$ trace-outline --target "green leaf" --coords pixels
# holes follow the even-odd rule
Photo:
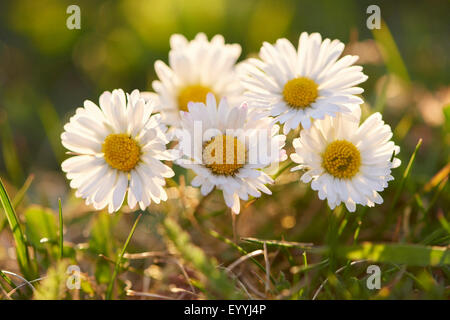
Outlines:
[[[58,227],[57,229],[56,219],[54,214],[51,209],[41,207],[36,205],[33,205],[26,209],[24,214],[26,221],[26,227],[25,231],[27,236],[28,241],[36,248],[44,248],[44,246],[41,242],[42,239],[47,239],[46,243],[47,242],[54,243],[58,240],[57,233]]]
[[[17,260],[20,268],[25,277],[29,279],[34,279],[37,275],[37,269],[35,264],[31,262],[29,255],[28,250],[24,236],[14,209],[11,203],[10,199],[2,182],[0,178],[0,199],[15,241],[16,246]]]
[[[342,258],[353,260],[364,260],[366,259],[375,262],[382,262],[400,264],[405,264],[409,266],[419,266],[423,267],[428,266],[435,266],[447,264],[450,264],[450,251],[447,247],[433,246],[426,246],[411,244],[376,244],[369,242],[365,242],[359,245],[347,246],[343,246],[336,248],[336,254]]]

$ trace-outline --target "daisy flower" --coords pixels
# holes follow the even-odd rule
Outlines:
[[[100,108],[94,103],[88,100],[84,101],[84,106],[77,109],[75,114],[64,127],[64,131],[61,136],[62,143],[74,156],[69,158],[62,163],[62,170],[66,172],[72,188],[77,189],[76,196],[86,199],[86,204],[92,204],[97,211],[107,206],[110,213],[119,210],[128,191],[127,200],[128,206],[132,209],[138,204],[143,211],[152,201],[156,203],[167,200],[167,195],[163,187],[165,183],[165,178],[172,177],[174,173],[171,168],[161,162],[161,160],[173,160],[175,154],[170,150],[166,150],[167,139],[165,134],[166,128],[160,124],[160,115],[152,115],[153,106],[151,101],[145,102],[137,89],[127,95],[119,88],[110,92],[104,92],[99,99]]]
[[[180,140],[179,147],[183,158],[179,160],[180,165],[193,170],[197,176],[191,181],[192,186],[201,188],[201,193],[206,196],[215,187],[223,191],[225,203],[237,215],[240,211],[240,199],[247,200],[249,196],[260,197],[262,192],[269,194],[272,192],[265,185],[273,183],[273,179],[261,170],[287,158],[283,148],[286,136],[278,134],[279,128],[269,117],[250,122],[247,105],[245,103],[237,107],[230,106],[226,98],[222,98],[217,106],[214,94],[208,94],[206,103],[189,103],[188,108],[189,112],[181,112],[181,121],[182,129],[178,133]]]
[[[302,169],[307,171],[301,176],[301,181],[305,183],[311,182],[312,189],[318,191],[318,195],[321,200],[327,199],[329,207],[333,209],[343,201],[349,212],[354,212],[357,204],[373,207],[375,203],[380,204],[384,201],[378,192],[383,191],[388,185],[388,181],[393,180],[391,169],[400,166],[400,160],[392,156],[399,154],[400,148],[391,141],[392,133],[390,126],[384,123],[380,113],[376,113],[367,118],[359,127],[359,122],[361,114],[359,106],[355,106],[353,113],[354,117],[346,114],[341,114],[334,117],[327,116],[324,120],[316,120],[309,130],[301,130],[300,137],[292,141],[296,152],[291,154],[291,159],[300,165],[291,169],[291,171]]]
[[[287,134],[290,130],[298,127],[300,123],[305,128],[310,128],[312,119],[323,119],[325,115],[333,116],[341,112],[351,112],[347,104],[359,104],[363,103],[362,99],[354,95],[362,93],[363,89],[354,86],[366,80],[367,76],[362,73],[362,66],[351,66],[359,57],[348,55],[338,59],[344,48],[344,44],[338,40],[322,39],[320,34],[316,33],[309,35],[305,32],[300,35],[298,51],[287,39],[279,39],[274,46],[265,42],[260,50],[259,59],[251,58],[239,67],[242,83],[246,90],[245,94],[250,107],[260,110],[262,115],[267,115],[275,117],[276,121],[284,125],[282,133]]]
[[[169,66],[159,60],[155,62],[155,70],[159,80],[153,81],[152,86],[159,99],[157,110],[162,113],[164,123],[174,126],[179,128],[179,111],[187,111],[188,102],[205,102],[207,93],[213,93],[217,99],[227,96],[230,102],[241,98],[242,90],[235,71],[235,64],[241,52],[241,47],[237,44],[225,44],[224,39],[221,35],[215,35],[209,43],[205,33],[198,33],[193,41],[189,41],[183,36],[178,34],[172,35],[170,39]]]

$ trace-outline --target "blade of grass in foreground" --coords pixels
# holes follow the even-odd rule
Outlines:
[[[248,237],[244,238],[241,238],[242,241],[263,245],[264,243],[268,246],[275,246],[287,248],[300,248],[306,250],[311,249],[313,245],[312,243],[303,243],[287,241],[273,240],[265,240]]]
[[[414,151],[410,158],[407,166],[404,171],[399,185],[395,193],[389,209],[387,215],[386,222],[382,225],[378,231],[381,232],[393,222],[396,216],[393,212],[405,185],[406,181],[410,174],[412,166],[415,160],[416,156],[417,153],[422,143],[422,139],[419,139]]]
[[[61,199],[58,199],[59,213],[59,241],[60,255],[60,259],[63,259],[64,255],[63,248],[63,219],[62,210]]]
[[[29,188],[34,178],[34,174],[30,174],[23,185],[17,192],[13,200],[12,201],[13,208],[16,209],[20,203],[21,203],[25,196],[25,195]],[[6,226],[8,222],[7,223],[7,218],[0,217],[0,234]]]
[[[410,83],[409,75],[401,55],[390,31],[385,21],[382,21],[381,29],[373,29],[372,32],[377,45],[381,47],[381,52],[386,65],[389,71],[399,77],[408,84]]]
[[[36,274],[33,265],[30,260],[26,243],[23,233],[20,227],[18,219],[15,212],[5,188],[0,178],[0,199],[2,203],[3,207],[15,241],[16,246],[17,258],[19,266],[22,272],[26,278],[31,279],[35,278]]]
[[[106,294],[106,300],[110,300],[112,296],[113,287],[114,287],[115,280],[119,271],[123,256],[135,231],[136,228],[139,221],[142,216],[142,212],[138,217],[135,222],[121,251],[115,265],[114,271],[108,286]]]
[[[25,196],[25,195],[34,179],[34,175],[32,174],[30,174],[27,178],[23,185],[17,192],[12,202],[14,209],[16,209],[20,203],[21,203]]]
[[[2,271],[0,269],[0,277],[13,289],[17,288],[16,287],[12,280]]]
[[[3,155],[3,159],[5,164],[6,170],[9,176],[12,181],[16,186],[20,184],[23,178],[23,170],[20,164],[19,158],[16,147],[14,143],[13,135],[10,127],[7,120],[0,119],[1,147]]]

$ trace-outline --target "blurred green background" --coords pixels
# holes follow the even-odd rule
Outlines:
[[[91,216],[82,214],[92,209],[81,208],[70,192],[68,183],[60,169],[60,163],[66,156],[60,141],[63,125],[86,98],[96,102],[103,91],[121,88],[128,92],[134,89],[151,90],[151,81],[155,79],[153,65],[157,58],[167,62],[170,34],[180,33],[191,39],[199,32],[205,32],[209,38],[218,33],[223,34],[228,43],[239,43],[243,49],[240,60],[257,53],[263,41],[273,42],[282,37],[289,38],[296,46],[301,32],[320,32],[323,38],[339,39],[347,45],[344,53],[360,55],[359,61],[369,78],[362,86],[364,90],[363,116],[380,110],[386,122],[392,127],[396,144],[400,145],[402,166],[393,173],[396,179],[383,194],[385,204],[369,210],[360,207],[356,215],[350,215],[348,226],[342,236],[341,243],[351,243],[354,230],[360,231],[362,240],[406,242],[448,246],[448,222],[450,203],[448,188],[450,137],[450,25],[448,19],[450,1],[443,0],[417,1],[345,1],[166,0],[76,1],[81,9],[81,30],[70,30],[66,28],[67,8],[74,1],[56,0],[16,0],[0,2],[0,174],[11,195],[21,195],[19,189],[30,174],[34,174],[34,181],[27,193],[26,204],[35,203],[56,209],[58,196],[63,199],[65,220],[70,227],[65,237],[77,243],[88,240],[94,253],[111,256],[128,232],[133,220],[130,214],[124,217],[128,222],[111,231],[123,215],[94,214],[90,234],[86,226]],[[332,242],[328,235],[333,233],[324,202],[319,201],[307,185],[298,183],[298,175],[286,171],[272,188],[273,196],[245,204],[245,213],[240,214],[239,235],[269,239],[285,239],[293,241],[311,241],[318,244]],[[220,261],[234,261],[236,253],[200,234],[188,220],[193,210],[203,212],[199,219],[231,238],[231,218],[224,213],[222,196],[216,194],[197,210],[196,204],[203,201],[176,176],[181,188],[171,188],[170,205],[176,209],[163,211],[180,213],[184,227],[207,253],[219,256]],[[154,217],[150,215],[144,219],[146,225],[134,235],[142,250],[156,249],[165,250],[156,234]],[[381,8],[382,28],[373,32],[366,27],[367,7],[375,3]],[[437,273],[441,287],[433,291],[422,285],[427,297],[443,297],[442,288],[448,288],[449,267],[428,271]],[[419,138],[424,139],[407,182],[403,187],[401,177]],[[8,237],[0,248],[0,262],[11,269],[15,264],[14,255],[6,247],[12,244]],[[411,282],[405,281],[392,297],[408,298],[415,297]],[[287,260],[277,259],[274,268],[288,274]],[[400,196],[397,207],[388,209],[398,190]],[[92,273],[101,278],[101,262]],[[174,269],[163,273],[173,282]],[[6,222],[0,213],[0,231],[6,227]],[[40,230],[34,227],[27,217],[27,230]],[[319,286],[321,278],[315,278],[312,288]],[[299,295],[311,298],[313,291]],[[421,277],[423,269],[412,269]],[[367,296],[355,293],[353,297],[362,298]]]
[[[220,32],[228,42],[239,43],[243,46],[242,59],[258,51],[263,41],[274,42],[277,38],[286,37],[296,44],[301,31],[320,32],[325,37],[360,44],[347,48],[363,57],[361,61],[370,79],[362,85],[366,90],[364,96],[368,103],[374,103],[377,85],[381,77],[388,73],[376,46],[364,40],[372,39],[371,31],[366,28],[366,8],[371,4],[378,4],[402,57],[411,81],[425,93],[443,90],[448,104],[450,69],[449,54],[450,50],[448,14],[450,10],[450,1],[285,1],[199,0],[183,1],[179,0],[77,1],[81,9],[81,30],[66,29],[67,7],[74,1],[52,0],[18,0],[0,2],[0,122],[10,128],[3,128],[3,135],[13,135],[21,168],[9,168],[14,182],[20,185],[28,173],[37,167],[46,170],[57,170],[64,150],[59,144],[61,125],[85,99],[97,100],[102,91],[116,88],[149,90],[155,76],[153,66],[156,59],[167,61],[170,34],[180,33],[192,39],[197,32],[204,31],[209,37]],[[420,112],[417,101],[401,101],[405,105],[401,112]],[[389,124],[396,126],[400,116],[389,107],[389,100],[386,110]],[[0,171],[4,173],[11,160],[5,160],[12,155],[0,156]],[[399,88],[393,87],[393,95],[399,95]]]

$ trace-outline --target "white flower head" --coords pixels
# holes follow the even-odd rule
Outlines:
[[[126,96],[122,89],[118,89],[111,92],[104,92],[100,97],[99,102],[100,108],[94,103],[88,100],[84,101],[84,106],[77,109],[75,114],[64,127],[64,131],[61,136],[62,144],[75,155],[62,162],[62,170],[66,172],[72,188],[77,189],[76,196],[86,199],[86,204],[91,204],[98,210],[108,207],[110,213],[119,210],[128,191],[127,201],[128,205],[132,210],[138,203],[143,211],[152,201],[156,203],[167,200],[167,195],[163,187],[165,183],[165,178],[172,177],[174,173],[171,168],[161,162],[161,160],[174,160],[174,152],[166,149],[167,139],[165,126],[160,123],[160,115],[152,113],[153,109],[152,101],[144,101],[137,89]]]
[[[214,95],[208,93],[206,103],[189,103],[188,108],[189,112],[181,112],[181,121],[182,129],[177,132],[180,139],[179,148],[183,157],[179,161],[180,165],[193,170],[197,175],[190,183],[195,187],[200,187],[203,195],[208,194],[215,187],[222,190],[226,205],[237,215],[240,211],[240,199],[247,200],[249,196],[260,197],[261,191],[267,194],[272,192],[265,185],[273,183],[273,179],[261,170],[288,158],[284,150],[285,136],[278,134],[279,128],[270,118],[262,118],[255,121],[250,121],[247,104],[231,107],[226,98],[222,98],[218,106]]]
[[[291,159],[299,165],[290,170],[293,171],[301,169],[306,170],[300,180],[305,183],[311,182],[311,189],[318,191],[318,195],[321,200],[327,199],[329,207],[333,209],[342,202],[350,212],[354,212],[357,204],[371,207],[377,204],[381,204],[383,200],[379,193],[388,186],[388,181],[393,180],[391,169],[400,166],[400,160],[393,156],[399,154],[400,148],[391,141],[392,133],[390,126],[384,123],[380,113],[375,113],[368,118],[359,126],[361,113],[359,106],[354,105],[352,115],[340,114],[335,117],[326,116],[324,120],[318,120],[313,123],[310,129],[301,131],[300,137],[292,141],[296,151],[290,155]]]
[[[152,86],[158,97],[159,102],[156,108],[161,113],[164,123],[179,128],[179,111],[187,111],[188,102],[205,102],[207,93],[213,93],[218,100],[226,95],[230,102],[240,100],[243,90],[238,79],[235,69],[236,62],[241,52],[241,47],[237,44],[225,44],[223,36],[217,35],[209,41],[204,33],[198,33],[193,41],[189,41],[183,36],[178,34],[172,35],[170,39],[169,66],[159,60],[155,62],[155,70],[159,80],[153,81]]]
[[[259,59],[252,58],[240,65],[239,72],[241,76],[242,83],[246,90],[245,95],[250,107],[259,110],[261,114],[275,117],[276,121],[284,125],[282,133],[287,134],[290,130],[298,127],[300,123],[305,128],[309,128],[313,119],[322,119],[327,115],[333,116],[341,112],[350,112],[348,104],[359,104],[363,103],[362,99],[354,95],[362,93],[364,89],[354,86],[366,80],[367,76],[363,74],[361,66],[352,66],[359,57],[348,55],[338,59],[344,49],[344,44],[338,40],[322,39],[319,33],[308,35],[305,31],[299,38],[298,50],[286,39],[280,39],[273,45],[265,42],[260,50]]]

